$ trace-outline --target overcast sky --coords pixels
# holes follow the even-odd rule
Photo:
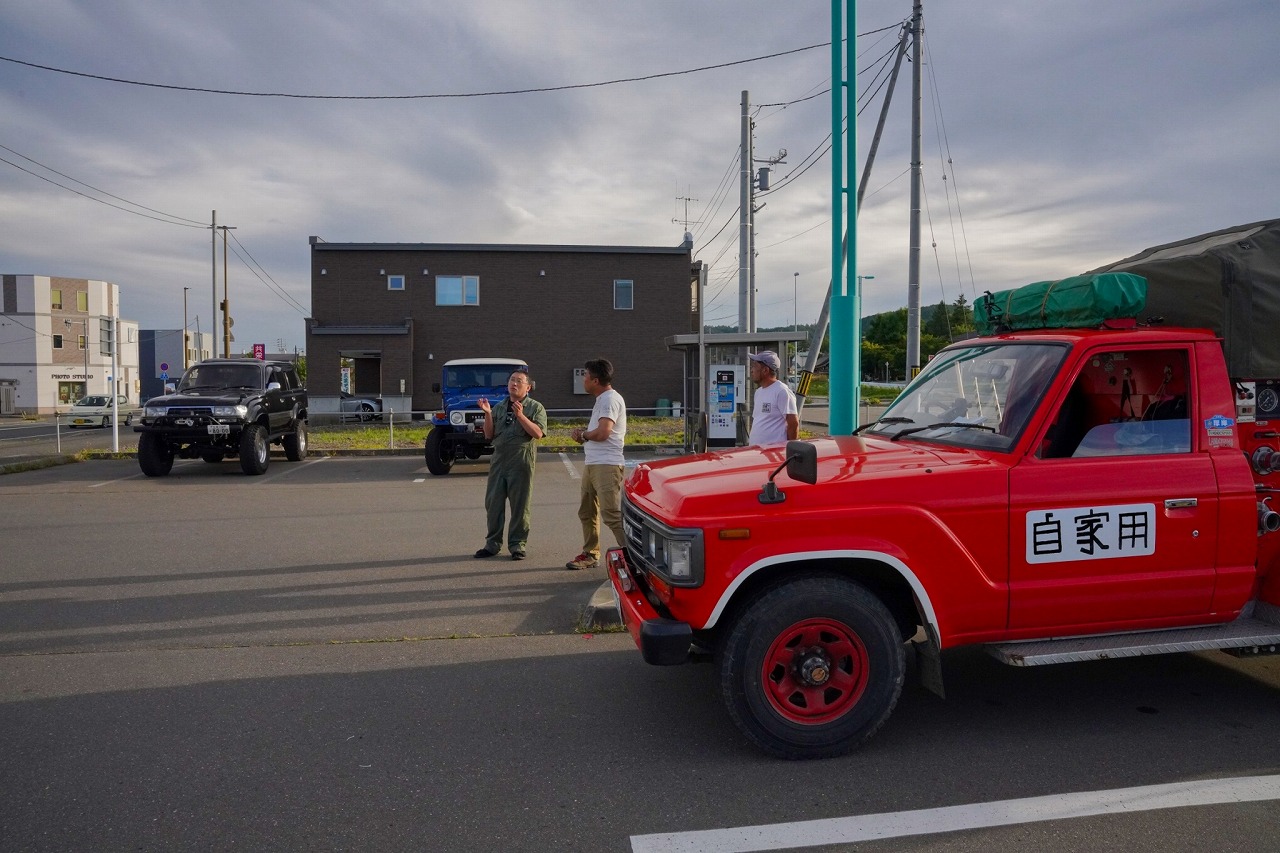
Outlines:
[[[310,305],[309,234],[334,242],[438,242],[677,245],[683,237],[686,196],[696,256],[712,265],[707,322],[736,324],[740,92],[751,93],[757,160],[788,150],[757,216],[759,326],[815,321],[830,278],[830,153],[830,54],[830,29],[828,2],[636,0],[471,0],[467,2],[95,0],[7,0],[0,13],[0,272],[103,279],[121,287],[122,315],[149,328],[179,328],[184,287],[190,287],[189,319],[208,332],[212,301],[209,217],[234,227],[229,277],[237,346],[303,347]],[[1280,4],[1270,0],[1066,0],[925,0],[922,304],[1077,273],[1160,243],[1279,215],[1280,133]],[[858,228],[859,272],[868,276],[864,314],[907,303],[910,66],[904,66]],[[910,0],[861,0],[858,38],[859,70],[876,67],[912,10]],[[879,112],[879,94],[858,119],[858,147],[865,153]],[[694,73],[672,73],[779,54],[786,55]],[[568,86],[561,91],[489,95],[480,93]],[[856,78],[860,93],[871,89],[874,70]],[[263,92],[327,98],[262,97]]]

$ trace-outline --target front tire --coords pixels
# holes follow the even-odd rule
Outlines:
[[[834,577],[807,577],[776,586],[753,601],[732,626],[718,650],[717,665],[722,695],[731,718],[743,733],[762,750],[785,759],[825,758],[845,754],[871,737],[888,718],[901,693],[905,672],[905,645],[893,618],[882,602],[862,585]]]
[[[435,426],[429,433],[425,443],[425,460],[429,471],[434,475],[440,476],[448,474],[454,462],[454,453],[450,442],[446,441],[445,430]]]
[[[374,410],[372,406],[366,403],[367,404],[361,404],[359,412],[359,420],[362,422],[371,422],[374,418]]]
[[[287,460],[294,462],[302,461],[307,456],[307,425],[305,421],[297,420],[294,432],[284,437],[283,443]]]
[[[110,427],[111,423],[111,418],[108,416],[103,416],[101,423],[101,427],[105,429],[106,428]]]
[[[152,433],[144,433],[139,437],[138,452],[138,459],[141,470],[147,477],[160,477],[168,475],[172,468],[174,460],[174,452],[162,438]]]
[[[239,454],[242,471],[248,475],[261,475],[267,471],[269,462],[269,449],[266,430],[263,426],[256,424],[249,424],[243,428],[240,440]]]

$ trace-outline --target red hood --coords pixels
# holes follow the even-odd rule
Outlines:
[[[785,460],[785,448],[781,446],[766,448],[748,447],[638,465],[625,484],[629,500],[661,519],[684,527],[743,513],[758,514],[762,508],[756,497],[768,477]],[[965,450],[871,437],[849,436],[813,440],[818,456],[818,481],[813,485],[798,483],[781,470],[774,482],[796,500],[791,506],[830,504],[830,499],[818,497],[833,488],[853,490],[841,500],[846,503],[861,492],[881,500],[901,490],[918,492],[917,477],[935,469],[968,463],[990,464],[990,456]],[[858,488],[874,481],[876,489]]]

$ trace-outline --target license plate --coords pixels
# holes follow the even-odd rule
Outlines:
[[[207,425],[207,433],[211,435],[229,435],[230,431],[230,427],[228,425],[220,424]]]
[[[80,425],[84,424],[89,423],[89,420],[84,418],[77,418],[73,420],[74,424]]]

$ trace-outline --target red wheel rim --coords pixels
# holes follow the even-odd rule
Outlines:
[[[868,653],[858,635],[845,624],[832,619],[816,618],[798,622],[778,634],[769,648],[762,665],[762,686],[771,706],[789,722],[814,725],[829,723],[848,713],[860,700],[868,684]]]

